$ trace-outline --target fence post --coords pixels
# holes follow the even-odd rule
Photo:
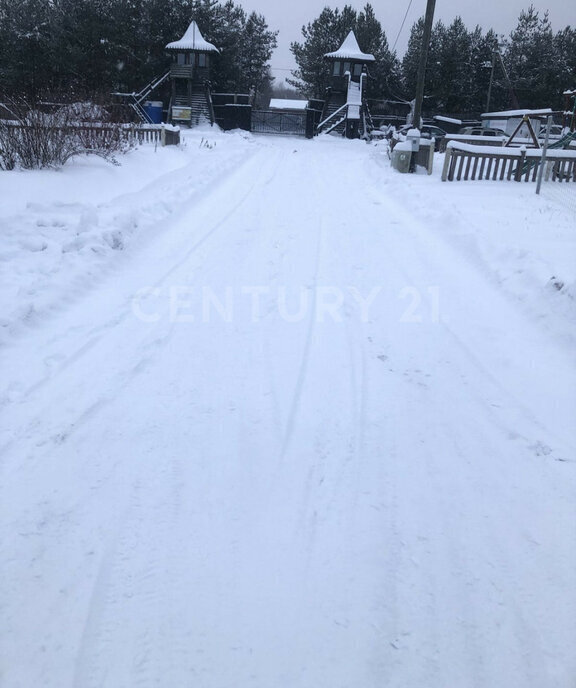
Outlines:
[[[307,139],[311,139],[314,137],[315,123],[315,111],[309,108],[306,108],[306,135],[305,133]]]
[[[515,181],[520,182],[522,177],[522,174],[526,158],[526,149],[523,145],[521,151],[521,156],[516,169],[515,176]]]
[[[539,170],[538,171],[536,194],[539,195],[540,193],[541,187],[544,168],[546,162],[546,158],[552,121],[552,115],[549,115],[547,119],[547,123],[545,139],[544,144],[542,149],[542,153]]]
[[[446,182],[453,150],[449,143],[446,149],[444,164],[442,174],[441,180]]]

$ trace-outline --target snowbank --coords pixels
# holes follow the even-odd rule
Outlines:
[[[160,232],[164,221],[248,158],[255,141],[248,135],[237,133],[226,134],[207,126],[184,132],[184,143],[179,147],[160,148],[152,144],[144,145],[122,158],[120,167],[115,167],[96,157],[84,157],[73,160],[61,170],[0,172],[0,197],[3,201],[0,212],[0,345],[25,325],[32,326],[49,313],[60,308],[88,289],[148,232]]]
[[[541,196],[536,196],[534,183],[519,183],[503,181],[466,181],[446,183],[442,190],[440,178],[444,155],[437,152],[433,176],[429,177],[420,175],[401,175],[390,172],[388,157],[383,153],[384,145],[376,145],[373,160],[378,167],[375,177],[401,205],[406,198],[407,210],[435,229],[439,247],[444,241],[457,248],[473,266],[479,267],[505,292],[527,312],[568,346],[576,346],[576,184],[544,183]],[[516,149],[496,149],[486,146],[484,152],[517,156],[521,153]],[[458,143],[457,148],[478,150],[479,146],[468,146]],[[541,156],[541,151],[526,152],[535,157]]]

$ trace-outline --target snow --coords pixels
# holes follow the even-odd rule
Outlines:
[[[362,91],[361,84],[357,82],[350,80],[348,85],[347,94],[347,104],[350,106],[361,106],[362,102]],[[358,119],[359,115],[355,118]]]
[[[476,145],[484,145],[485,148],[488,141],[495,142],[489,147],[503,147],[508,140],[508,136],[491,136],[479,135],[457,134],[447,134],[445,138],[446,142],[470,142]]]
[[[541,159],[543,150],[534,148],[528,149],[523,145],[519,148],[478,145],[474,143],[470,144],[455,140],[451,136],[447,144],[446,148],[470,152],[482,153],[508,157],[520,157],[523,152],[525,153],[527,158],[536,158]],[[548,160],[569,159],[576,159],[576,150],[560,149],[548,149],[546,156]],[[485,141],[487,137],[474,137],[480,139]],[[462,137],[468,140],[473,137]]]
[[[177,41],[171,42],[166,45],[166,50],[189,50],[201,52],[220,52],[215,46],[204,39],[196,22],[192,21],[183,37]]]
[[[523,109],[487,113],[481,115],[481,119],[492,118],[507,118],[512,117],[535,116],[545,116],[553,113],[552,109],[548,108],[535,110]]]
[[[308,100],[284,99],[277,99],[275,98],[270,100],[270,109],[290,109],[305,110],[308,105]]]
[[[144,147],[129,154],[118,169],[89,157],[54,173],[0,173],[0,248],[3,258],[0,312],[6,322],[0,354],[0,533],[2,569],[0,647],[3,685],[13,688],[117,688],[123,686],[406,688],[572,688],[576,667],[576,532],[575,391],[576,253],[573,212],[528,184],[491,181],[442,184],[440,153],[432,176],[398,174],[390,166],[385,146],[322,136],[314,140],[221,133],[208,128],[182,132],[187,145],[176,150]],[[23,307],[32,307],[38,316],[25,319]]]
[[[365,62],[371,62],[375,61],[375,57],[371,54],[363,53],[360,48],[354,32],[350,31],[340,48],[336,51],[325,54],[325,58],[336,59],[346,59],[357,60]]]
[[[435,115],[433,119],[438,121],[443,122],[449,123],[457,125],[461,125],[463,124],[462,120],[443,116],[437,115]]]
[[[122,167],[114,167],[103,160],[90,157],[76,158],[58,172],[25,171],[0,174],[0,195],[3,200],[0,220],[0,345],[13,333],[25,326],[37,324],[85,289],[105,271],[111,256],[122,251],[132,235],[145,230],[149,233],[158,232],[182,202],[203,194],[218,177],[229,169],[234,169],[246,154],[246,138],[239,134],[224,139],[228,144],[226,149],[199,148],[201,141],[213,145],[223,138],[207,125],[196,129],[184,148],[145,146],[122,158]],[[194,165],[205,160],[200,176]],[[172,131],[179,128],[161,125]]]

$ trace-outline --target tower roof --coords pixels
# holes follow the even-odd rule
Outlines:
[[[371,62],[375,61],[375,57],[371,54],[363,53],[360,48],[354,32],[350,30],[350,32],[340,47],[337,51],[325,54],[325,58],[336,59],[344,59],[359,60],[365,62]]]
[[[183,37],[180,40],[172,42],[166,45],[166,50],[182,50],[202,52],[219,52],[219,50],[212,44],[206,41],[202,35],[196,22],[197,21],[192,21]]]

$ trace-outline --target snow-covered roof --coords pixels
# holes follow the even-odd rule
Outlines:
[[[520,110],[514,110],[495,112],[489,113],[485,113],[480,116],[483,118],[503,118],[522,117],[526,115],[533,116],[545,116],[553,113],[553,111],[549,108],[545,108],[547,109],[533,110],[526,109]]]
[[[360,48],[354,32],[350,30],[350,32],[341,46],[337,51],[325,54],[325,58],[336,59],[344,59],[359,60],[365,62],[371,62],[375,61],[375,57],[371,54],[363,53]]]
[[[215,46],[204,39],[196,22],[192,21],[185,34],[180,40],[172,42],[166,45],[166,50],[183,50],[203,52],[220,52]]]
[[[457,125],[461,125],[463,124],[462,120],[443,116],[439,115],[434,115],[433,119],[439,121]]]
[[[307,108],[308,102],[307,100],[287,99],[280,99],[274,98],[270,100],[270,109],[282,109],[303,110]]]

